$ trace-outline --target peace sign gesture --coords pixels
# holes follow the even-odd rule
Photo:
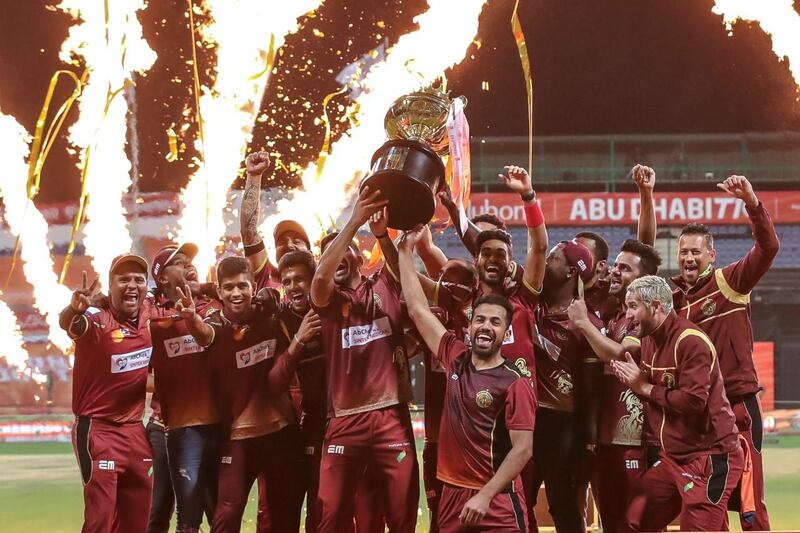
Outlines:
[[[184,319],[192,319],[196,314],[195,302],[194,301],[190,290],[187,285],[182,289],[179,285],[176,289],[179,297],[175,305],[176,309]]]
[[[91,297],[95,295],[99,290],[98,284],[99,282],[99,276],[96,276],[90,285],[88,283],[88,276],[86,271],[82,271],[82,285],[75,289],[71,297],[70,306],[76,314],[82,314],[91,304]]]

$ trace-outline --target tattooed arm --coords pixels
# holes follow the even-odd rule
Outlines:
[[[270,161],[268,152],[256,152],[250,154],[246,160],[246,182],[241,203],[240,216],[240,232],[246,258],[253,272],[259,272],[268,263],[268,257],[261,237],[258,231],[260,201],[261,181],[263,172],[268,168]]]

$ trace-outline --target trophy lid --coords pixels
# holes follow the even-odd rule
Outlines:
[[[404,139],[417,141],[425,144],[435,151],[440,156],[446,155],[449,150],[449,141],[446,128],[447,121],[452,102],[448,95],[437,88],[432,87],[404,95],[395,100],[385,116],[384,124],[386,133],[390,139]]]

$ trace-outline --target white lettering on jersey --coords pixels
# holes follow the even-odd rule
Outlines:
[[[341,445],[330,444],[327,449],[327,453],[332,454],[344,454],[344,447],[345,446]]]
[[[111,355],[111,373],[120,373],[132,371],[148,367],[151,356],[152,347],[147,348],[123,354]]]
[[[98,463],[98,468],[101,470],[115,471],[115,461],[113,460],[99,460]]]
[[[236,352],[236,360],[237,368],[239,369],[253,365],[274,357],[276,346],[276,339],[268,339],[248,348]]]
[[[388,337],[392,334],[391,327],[388,317],[382,317],[375,320],[370,324],[350,327],[342,329],[342,349],[346,349],[356,346],[365,345],[375,340]]]
[[[193,336],[189,335],[182,336],[171,338],[164,341],[164,344],[168,357],[176,357],[188,354],[202,352],[203,348],[196,341]]]

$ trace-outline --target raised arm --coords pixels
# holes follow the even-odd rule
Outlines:
[[[398,251],[388,232],[388,217],[387,208],[385,207],[372,214],[369,218],[369,228],[379,244],[383,253],[386,266],[388,267],[393,276],[397,276],[398,268]]]
[[[548,237],[543,215],[532,185],[531,177],[524,168],[516,166],[505,166],[507,173],[498,175],[511,191],[519,194],[524,204],[528,231],[529,248],[527,252],[523,281],[531,291],[537,292],[541,291],[545,270],[545,261],[548,248]]]
[[[321,319],[313,309],[308,311],[304,317],[298,330],[290,340],[290,344],[285,353],[276,358],[275,364],[271,367],[268,373],[268,389],[271,395],[277,395],[287,392],[298,363],[302,356],[306,345],[316,337],[321,330]]]
[[[439,277],[442,269],[447,261],[447,257],[441,249],[434,244],[431,231],[430,226],[426,225],[423,229],[423,235],[416,247],[417,254],[424,264],[428,277],[435,279]]]
[[[99,289],[98,285],[99,277],[96,276],[92,283],[88,285],[88,277],[86,271],[82,271],[82,284],[74,290],[71,299],[70,304],[61,311],[59,315],[59,326],[66,331],[72,339],[76,339],[82,336],[87,330],[89,325],[87,320],[83,314],[91,305],[91,299],[97,293]]]
[[[458,235],[464,245],[470,254],[474,257],[478,255],[477,241],[477,237],[481,230],[473,223],[469,220],[464,212],[459,210],[458,207],[453,200],[448,185],[445,189],[438,193],[438,197],[447,210],[451,220]],[[462,234],[462,225],[466,228]]]
[[[431,352],[437,354],[442,337],[446,334],[446,329],[430,310],[427,299],[421,285],[414,265],[413,254],[414,247],[422,236],[422,229],[418,228],[405,233],[401,238],[399,250],[399,265],[401,284],[406,302],[408,313],[415,325],[421,337]]]
[[[637,238],[640,242],[654,246],[657,229],[657,221],[655,216],[653,195],[656,178],[655,171],[650,167],[637,164],[632,170],[632,177],[638,188],[640,199],[640,210],[638,224]]]
[[[240,230],[245,256],[253,272],[260,272],[263,268],[268,266],[268,256],[261,236],[258,231],[262,174],[269,168],[270,160],[268,152],[253,152],[246,159],[246,181],[240,209]]]
[[[212,326],[204,322],[200,315],[196,311],[195,303],[189,287],[176,287],[179,298],[175,306],[176,309],[184,319],[188,330],[195,340],[201,346],[206,347],[212,344],[215,334]]]
[[[569,317],[578,328],[589,343],[595,353],[602,361],[607,362],[614,360],[624,360],[625,352],[635,353],[639,351],[641,347],[641,342],[636,338],[627,336],[623,339],[622,343],[618,343],[606,336],[592,324],[588,317],[588,311],[584,300],[579,298],[573,301],[567,309]]]
[[[764,206],[758,199],[749,181],[743,176],[731,176],[717,186],[733,197],[744,201],[750,219],[753,235],[755,240],[754,245],[742,259],[722,270],[728,284],[736,291],[740,293],[749,293],[769,269],[780,248],[780,243],[772,221]]]
[[[318,307],[325,307],[329,303],[334,287],[334,278],[336,270],[352,240],[355,236],[358,230],[369,218],[374,213],[387,205],[387,201],[380,199],[380,190],[371,191],[369,187],[364,187],[359,196],[350,218],[344,228],[326,248],[319,261],[311,286],[311,300]]]

